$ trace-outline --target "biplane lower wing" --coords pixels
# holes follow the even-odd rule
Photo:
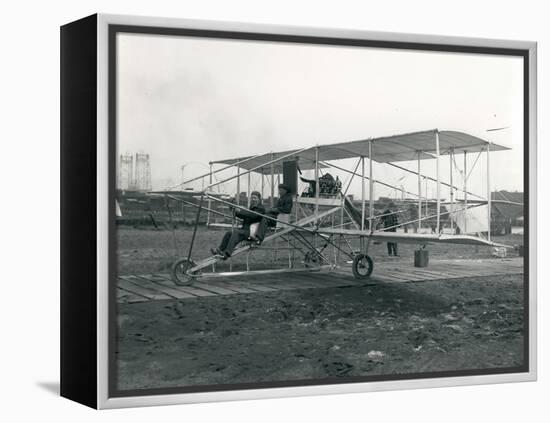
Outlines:
[[[508,245],[497,243],[475,236],[468,235],[424,234],[389,232],[377,231],[373,233],[366,231],[347,229],[319,228],[317,232],[321,234],[330,234],[350,236],[365,236],[375,241],[403,243],[418,244],[433,244],[440,243],[462,245],[486,246],[495,247],[514,248]]]

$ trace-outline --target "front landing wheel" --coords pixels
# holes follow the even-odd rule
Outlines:
[[[369,278],[373,270],[373,260],[368,255],[360,253],[355,256],[353,260],[352,267],[353,276],[357,279]]]
[[[193,276],[188,273],[188,269],[192,268],[196,264],[191,260],[186,259],[188,258],[183,258],[176,261],[173,265],[171,271],[171,278],[174,283],[181,286],[190,285],[193,283]]]

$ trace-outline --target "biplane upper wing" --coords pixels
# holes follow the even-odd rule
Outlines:
[[[199,197],[205,193],[203,191],[187,190],[160,190],[158,191],[148,191],[146,195],[155,196],[174,195],[179,197],[188,198]],[[209,192],[209,195],[213,197],[229,197],[225,194],[213,192]]]
[[[321,147],[330,149],[330,154],[325,160],[365,156],[369,158],[369,143],[371,143],[371,154],[374,161],[381,163],[405,161],[421,159],[433,159],[436,152],[436,136],[439,136],[439,155],[447,155],[453,152],[465,152],[470,153],[484,151],[490,143],[490,151],[508,150],[508,147],[492,143],[464,132],[433,129],[429,130],[375,138],[339,143]],[[336,150],[342,151],[337,156]]]
[[[485,151],[490,144],[490,151],[510,150],[508,147],[492,143],[467,133],[456,131],[431,129],[427,130],[383,137],[373,138],[314,146],[304,151],[300,150],[290,150],[254,156],[216,161],[212,162],[229,165],[240,162],[239,167],[249,170],[254,169],[261,173],[267,174],[271,173],[271,165],[262,166],[262,164],[285,156],[289,160],[298,160],[300,168],[304,170],[315,168],[316,153],[314,149],[318,148],[318,157],[320,162],[345,159],[357,157],[371,157],[376,162],[385,163],[425,159],[433,159],[436,152],[436,136],[439,136],[439,155],[447,155],[453,152],[460,153],[465,152],[469,153]],[[278,161],[274,165],[274,173],[282,173],[282,163]],[[296,156],[291,155],[296,151]]]
[[[315,156],[307,151],[295,150],[290,150],[286,151],[270,153],[257,156],[251,156],[215,161],[211,162],[217,164],[234,165],[246,170],[251,170],[255,169],[255,172],[270,176],[272,169],[274,174],[281,174],[283,171],[283,160],[288,161],[296,160],[300,169],[303,170],[310,170],[315,168]],[[319,168],[327,168],[328,166],[319,163]],[[291,154],[296,151],[296,155]],[[269,164],[272,160],[274,164]],[[281,159],[284,157],[288,157],[285,159]]]

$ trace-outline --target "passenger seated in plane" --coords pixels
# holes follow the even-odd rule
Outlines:
[[[226,259],[231,256],[236,245],[241,242],[249,238],[251,234],[251,226],[255,224],[259,224],[263,218],[256,214],[243,209],[238,209],[235,215],[243,220],[241,228],[235,229],[232,231],[226,231],[218,248],[212,248],[211,251],[213,255],[220,256]],[[256,191],[252,191],[250,199],[250,210],[257,213],[265,214],[265,209],[261,202],[261,194]]]
[[[270,216],[270,217],[284,221],[288,221],[289,216],[292,210],[293,204],[293,200],[290,188],[289,186],[283,183],[278,185],[279,191],[279,198],[274,208],[270,208],[266,211],[266,215]],[[272,219],[263,218],[261,221],[260,226],[254,240],[260,243],[262,242],[266,232],[267,227],[273,227],[277,226],[277,222]],[[284,215],[280,217],[279,215]]]

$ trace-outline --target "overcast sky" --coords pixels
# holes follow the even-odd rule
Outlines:
[[[130,34],[118,34],[117,47],[118,153],[150,153],[153,188],[158,189],[181,182],[181,166],[185,165],[185,179],[207,171],[209,161],[295,148],[437,128],[462,131],[511,147],[511,151],[493,153],[491,157],[491,179],[493,189],[523,190],[523,67],[521,58],[500,56],[308,45]],[[417,177],[377,164],[374,168],[375,177],[417,193]],[[470,179],[470,187],[481,195],[486,191],[485,169],[486,159],[481,157]],[[441,173],[446,181],[449,177],[449,156],[443,158]],[[423,161],[424,172],[435,176],[434,160]],[[399,195],[378,185],[374,195]],[[349,190],[356,195],[361,191],[358,179]],[[416,170],[416,163],[402,162],[402,166]],[[510,127],[498,132],[486,132],[488,128]],[[259,178],[253,178],[253,188],[259,188]],[[469,159],[470,167],[476,159],[473,153]],[[351,168],[350,160],[339,163]],[[234,190],[234,186],[227,185],[225,191]],[[428,194],[435,193],[435,188],[430,186]],[[456,161],[462,166],[462,157]]]

